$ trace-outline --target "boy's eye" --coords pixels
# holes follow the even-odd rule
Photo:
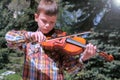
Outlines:
[[[55,22],[50,22],[51,25],[55,24],[53,23]]]
[[[46,20],[42,20],[44,24],[45,23],[46,25],[47,21]]]
[[[44,24],[54,25],[55,22],[54,22],[50,21],[52,22],[47,22],[47,20],[41,19]]]

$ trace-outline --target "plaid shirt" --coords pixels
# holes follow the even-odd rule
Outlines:
[[[63,80],[64,78],[63,74],[63,70],[65,70],[69,72],[70,73],[74,73],[80,70],[80,66],[77,61],[73,56],[64,55],[57,52],[61,52],[59,51],[55,51],[53,52],[49,51],[45,51],[39,43],[26,42],[25,37],[25,35],[24,35],[26,31],[10,31],[6,34],[5,39],[7,40],[8,46],[9,47],[13,49],[18,49],[24,51],[25,55],[24,65],[23,76],[23,80]]]

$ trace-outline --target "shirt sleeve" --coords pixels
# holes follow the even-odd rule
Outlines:
[[[16,49],[21,50],[23,49],[26,41],[26,36],[25,35],[27,31],[20,31],[10,30],[12,31],[8,31],[5,36],[5,38],[7,42],[7,46],[12,49]]]
[[[83,67],[84,67],[82,63],[79,62],[79,56],[65,56],[63,59],[63,64],[65,72],[66,71],[70,74],[75,74],[79,72],[79,70],[80,72]]]

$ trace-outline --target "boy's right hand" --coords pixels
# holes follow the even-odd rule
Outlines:
[[[30,37],[31,38],[33,42],[42,42],[46,40],[46,38],[42,32],[41,31],[37,31],[35,32],[31,32]]]

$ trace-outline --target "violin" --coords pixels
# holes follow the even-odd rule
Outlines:
[[[66,55],[70,55],[73,56],[83,54],[81,53],[85,50],[87,41],[83,38],[81,37],[74,36],[70,37],[72,36],[68,36],[66,37],[62,37],[53,39],[47,40],[46,41],[41,43],[41,45],[42,45],[44,49],[49,50],[58,50],[63,51],[61,52],[68,54]],[[98,49],[95,51],[100,54],[99,55],[106,59],[106,60],[110,62],[110,61],[114,60],[114,57],[112,55],[108,55],[107,53],[102,51]]]
[[[85,39],[81,38],[83,41],[84,39],[84,41],[80,42],[80,37],[75,37],[73,38],[66,38],[66,42],[71,43],[69,44],[75,45],[79,47],[86,48],[86,45],[84,44],[84,42],[85,44]],[[106,59],[108,62],[109,60],[109,62],[114,60],[114,58],[111,54],[109,55],[105,52],[102,51],[98,49],[95,51],[100,54],[99,55]],[[76,53],[76,55],[77,55],[77,54]]]

